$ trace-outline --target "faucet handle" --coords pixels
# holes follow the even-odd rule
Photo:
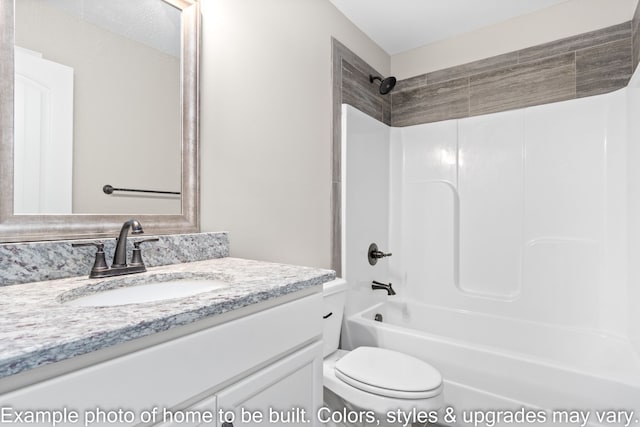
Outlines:
[[[156,238],[150,238],[139,240],[137,240],[133,242],[134,248],[139,248],[140,246],[140,244],[147,242],[152,242],[159,241],[159,237],[154,237]]]
[[[134,241],[133,244],[134,246],[132,254],[132,259],[130,265],[133,266],[144,266],[144,262],[142,258],[140,244],[147,242],[154,242],[159,241],[158,237],[154,238],[151,238]]]
[[[104,250],[104,244],[102,241],[99,241],[95,242],[90,242],[76,243],[72,243],[72,247],[77,247],[94,246],[98,248],[98,250]]]
[[[95,261],[90,273],[90,278],[98,277],[100,272],[101,273],[110,269],[109,268],[106,262],[104,250],[104,244],[102,241],[96,242],[73,243],[71,247],[76,247],[95,246],[97,249],[95,256]]]

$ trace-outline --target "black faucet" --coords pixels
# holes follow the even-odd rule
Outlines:
[[[141,243],[152,241],[158,241],[158,238],[145,239],[134,243],[134,249],[131,264],[127,264],[126,256],[127,250],[127,237],[130,229],[133,234],[142,234],[143,230],[140,222],[134,219],[130,219],[123,224],[119,235],[114,253],[113,263],[109,269],[105,261],[104,246],[103,242],[72,243],[72,247],[89,246],[93,245],[97,247],[96,258],[89,276],[91,278],[103,278],[147,271],[142,259],[140,247]]]
[[[126,255],[126,246],[129,229],[131,229],[132,234],[139,234],[144,233],[140,222],[134,219],[130,219],[123,224],[121,228],[117,242],[117,245],[114,254],[113,262],[111,268],[127,268]]]
[[[392,283],[386,284],[373,280],[372,283],[372,289],[375,290],[381,289],[386,290],[388,295],[396,295],[396,293],[393,289],[392,287]]]

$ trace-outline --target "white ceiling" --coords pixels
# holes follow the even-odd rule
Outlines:
[[[564,2],[569,0],[330,0],[337,8],[384,50],[391,55],[501,22]]]

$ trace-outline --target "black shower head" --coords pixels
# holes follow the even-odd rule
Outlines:
[[[385,95],[389,93],[395,86],[396,82],[396,78],[392,76],[382,79],[381,77],[377,76],[370,75],[369,77],[371,84],[376,80],[380,80],[380,86],[379,90],[380,94]]]

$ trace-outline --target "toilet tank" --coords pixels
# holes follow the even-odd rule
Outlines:
[[[323,284],[323,317],[324,327],[323,331],[324,351],[324,357],[334,352],[338,349],[343,316],[346,299],[347,282],[343,279],[338,278],[334,280]]]

